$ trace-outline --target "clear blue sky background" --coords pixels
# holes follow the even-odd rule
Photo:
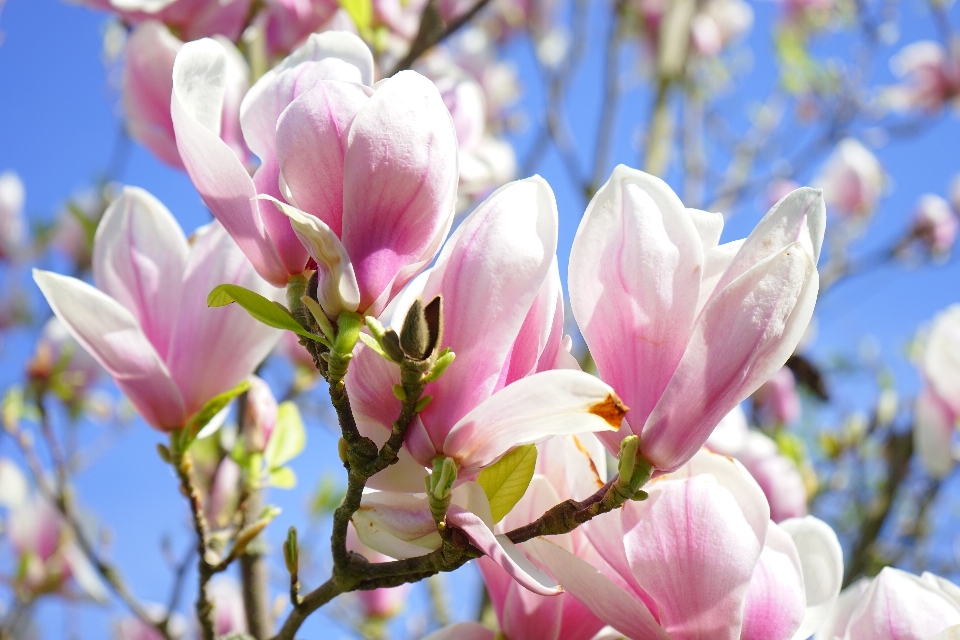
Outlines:
[[[105,16],[53,0],[8,0],[0,16],[0,29],[6,34],[0,49],[0,171],[11,168],[21,174],[27,190],[27,210],[32,220],[49,220],[70,194],[89,186],[108,165],[120,125],[115,87],[109,86],[101,60],[101,37]],[[80,500],[114,531],[108,554],[121,566],[135,593],[145,600],[165,601],[171,574],[159,552],[161,536],[169,536],[179,554],[190,542],[185,508],[172,476],[153,450],[161,436],[139,422],[95,465],[79,478]],[[955,259],[944,266],[909,273],[900,267],[887,267],[836,289],[821,305],[816,353],[822,356],[837,352],[854,353],[863,336],[872,336],[881,347],[881,357],[892,366],[904,394],[916,392],[918,381],[902,350],[919,325],[950,303],[960,302],[960,265]],[[944,193],[960,166],[960,126],[952,114],[929,133],[876,151],[894,183],[861,247],[867,250],[889,244],[902,230],[917,197],[924,192]],[[339,472],[332,432],[325,424],[323,412],[308,412],[309,447],[294,465],[302,484],[296,492],[273,492],[270,499],[284,508],[269,537],[276,550],[288,525],[306,526],[303,513],[308,494],[325,471]],[[210,218],[186,176],[161,165],[144,150],[134,144],[122,180],[149,189],[171,209],[188,232]],[[607,28],[600,10],[593,9],[588,30],[591,45],[569,94],[568,113],[580,149],[592,155],[601,90],[601,48],[597,45]],[[44,605],[40,608],[44,638],[105,637],[110,618],[123,610]],[[757,24],[750,38],[755,71],[747,100],[730,105],[731,121],[738,122],[749,102],[761,99],[775,80],[770,53],[770,25],[776,9],[772,2],[756,2]],[[564,272],[572,239],[585,202],[569,183],[556,154],[551,151],[537,169],[555,189],[561,214],[560,263]],[[647,86],[632,87],[619,106],[615,161],[637,166],[638,155],[633,142],[639,116],[645,116],[650,100]],[[32,346],[34,335],[20,330],[7,336],[2,343],[0,381],[3,387],[22,379],[21,365]],[[527,45],[515,45],[508,50],[526,87],[522,107],[535,114],[544,98]],[[479,601],[474,570],[460,571],[451,598],[455,618],[474,616]],[[901,43],[936,36],[920,0],[909,0],[901,4],[904,28]],[[729,222],[725,240],[743,237],[764,212],[759,200],[747,202]],[[347,637],[349,633],[317,615],[300,635],[311,638]],[[840,403],[844,408],[861,407],[870,396],[867,383],[844,385],[849,392]],[[515,135],[521,157],[528,150],[535,127],[531,126]],[[9,273],[33,293],[37,310],[45,309],[26,274]],[[274,553],[275,593],[284,593],[284,573]],[[422,585],[414,593],[414,607],[425,599]],[[0,455],[11,455],[10,443],[0,440]],[[95,438],[97,426],[84,426],[87,440]],[[877,77],[890,78],[883,59]],[[323,576],[318,572],[307,579],[312,585]]]

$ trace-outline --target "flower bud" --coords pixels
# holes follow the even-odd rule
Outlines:
[[[946,200],[938,195],[926,194],[919,199],[914,214],[914,220],[913,235],[929,249],[930,253],[936,256],[944,256],[950,251],[956,239],[958,228],[958,222],[957,217]]]
[[[21,251],[25,238],[26,231],[23,211],[25,196],[25,190],[22,182],[18,175],[11,171],[0,173],[0,258],[9,259],[14,258]]]
[[[244,441],[247,451],[261,453],[265,450],[277,420],[278,404],[269,386],[260,378],[256,376],[250,376],[250,387],[247,393],[242,429]]]

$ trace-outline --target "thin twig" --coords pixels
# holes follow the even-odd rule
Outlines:
[[[403,70],[411,68],[420,56],[433,47],[447,39],[468,23],[488,4],[491,0],[478,0],[469,10],[446,25],[438,32],[433,30],[427,17],[431,11],[435,11],[432,4],[428,5],[421,17],[420,29],[406,56],[397,63],[388,76],[392,76]]]
[[[191,475],[193,465],[188,453],[182,453],[179,458],[173,461],[175,471],[180,482],[182,492],[187,497],[191,510],[194,530],[196,534],[196,549],[198,556],[197,566],[198,570],[198,590],[195,608],[201,631],[204,640],[215,640],[215,630],[213,620],[213,606],[207,595],[207,586],[214,573],[212,565],[207,561],[206,555],[209,544],[208,537],[208,529],[202,506],[202,499],[199,491],[193,483]]]

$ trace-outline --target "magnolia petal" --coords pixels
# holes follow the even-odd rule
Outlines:
[[[937,634],[928,640],[960,640],[960,624],[952,626]]]
[[[924,469],[931,477],[941,479],[948,475],[956,463],[953,448],[953,438],[956,431],[955,423],[956,419],[948,404],[929,387],[925,387],[917,399],[914,410],[913,441],[915,450]]]
[[[450,430],[463,416],[490,396],[499,380],[512,344],[503,336],[516,336],[553,263],[557,238],[557,213],[555,200],[549,186],[542,178],[535,177],[502,186],[467,217],[447,242],[424,288],[423,299],[427,301],[440,294],[444,302],[444,345],[456,352],[456,361],[439,380],[428,385],[426,392],[434,396],[433,402],[420,414],[438,452]]]
[[[644,454],[658,469],[669,470],[676,468],[696,453],[722,418],[783,366],[801,339],[813,313],[820,280],[810,256],[797,242],[752,268],[713,297],[700,315],[682,360],[645,426],[641,436]]]
[[[496,536],[487,524],[483,522],[479,516],[456,505],[451,505],[446,516],[447,526],[453,526],[461,530],[477,548],[499,565],[516,581],[528,590],[543,596],[551,596],[561,594],[563,589],[547,575],[532,564],[514,544],[504,535]]]
[[[873,640],[893,640],[929,638],[949,627],[960,624],[960,606],[942,591],[932,587],[916,576],[887,566],[876,577],[861,597],[859,604],[851,615],[847,630],[850,638],[869,638]]]
[[[737,240],[713,248],[706,253],[704,259],[704,267],[701,281],[701,285],[696,312],[698,316],[711,297],[722,277],[746,240]]]
[[[553,437],[538,446],[537,472],[548,477],[560,496],[557,502],[568,499],[583,500],[601,488],[606,483],[606,453],[596,436],[590,433],[581,433],[574,435]]]
[[[495,640],[496,634],[491,630],[476,622],[463,622],[444,627],[422,638],[422,640]]]
[[[304,43],[261,77],[247,93],[240,106],[240,119],[244,135],[250,147],[261,159],[274,156],[275,137],[278,119],[283,111],[298,95],[311,88],[317,80],[338,80],[368,85],[372,84],[374,64],[371,51],[365,43],[355,35],[344,31],[328,31],[320,34],[311,34]]]
[[[32,275],[54,312],[77,341],[110,373],[117,385],[151,426],[164,431],[168,431],[184,426],[186,419],[184,401],[166,366],[129,311],[100,291],[77,279],[35,269]]]
[[[631,409],[629,420],[638,428],[642,426],[668,384],[684,352],[693,327],[703,264],[703,243],[688,210],[666,183],[656,177],[620,165],[592,200],[582,220],[572,246],[568,274],[572,310],[597,365],[600,377],[610,383]],[[623,434],[611,434],[600,438],[614,451]]]
[[[827,613],[826,617],[814,636],[814,640],[834,640],[845,637],[847,626],[851,617],[858,605],[862,594],[869,588],[872,578],[861,578],[841,592],[834,605]]]
[[[603,621],[629,637],[656,640],[669,640],[671,636],[658,624],[646,606],[603,574],[599,569],[544,538],[537,538],[524,544],[563,586],[565,590],[586,606],[591,612]]]
[[[683,480],[661,479],[645,486],[649,496],[644,502],[627,502],[623,508],[623,545],[635,579],[640,586],[657,604],[662,625],[671,635],[681,638],[737,639],[740,631],[744,602],[753,572],[763,547],[763,538],[759,539],[745,518],[734,496],[711,475],[699,475]],[[688,580],[691,575],[699,576],[696,581]]]
[[[951,409],[954,415],[960,415],[960,305],[954,304],[935,317],[924,347],[922,362],[922,369],[925,377],[937,394]]]
[[[291,225],[310,255],[318,264],[318,301],[328,315],[335,317],[344,311],[357,311],[360,300],[360,293],[351,259],[337,235],[319,218],[305,213],[296,208],[268,196],[260,196],[261,199],[268,199],[285,215],[289,218]]]
[[[797,549],[801,565],[805,592],[806,609],[801,625],[793,636],[794,640],[803,640],[808,638],[822,626],[837,600],[842,584],[844,568],[842,550],[836,535],[830,526],[813,516],[785,520],[779,524],[780,528],[791,536]]]
[[[188,174],[204,201],[261,275],[275,286],[285,286],[289,273],[265,230],[256,198],[257,191],[247,171],[229,146],[219,138],[220,118],[223,103],[227,71],[226,53],[222,45],[210,38],[184,44],[174,64],[171,112],[180,155]]]
[[[552,369],[561,343],[563,324],[563,306],[560,277],[557,263],[555,257],[553,264],[525,318],[517,335],[496,387],[498,389],[534,372]]]
[[[687,208],[687,212],[694,224],[700,237],[704,254],[706,256],[708,252],[718,247],[724,226],[724,219],[723,214],[708,212],[691,208]]]
[[[493,395],[458,421],[444,441],[443,452],[456,460],[463,470],[478,470],[491,463],[515,446],[538,442],[550,436],[618,429],[626,409],[609,385],[586,373],[569,370],[554,370],[535,374],[517,381]]]
[[[92,264],[94,279],[99,289],[125,307],[136,319],[140,327],[162,357],[166,357],[173,334],[173,328],[180,304],[183,274],[186,267],[188,252],[187,241],[177,221],[162,203],[146,191],[132,187],[125,187],[122,193],[106,210],[95,234]]]
[[[172,71],[176,55],[183,43],[171,33],[164,24],[155,20],[148,20],[136,26],[127,38],[122,86],[122,102],[129,134],[146,147],[165,163],[177,168],[182,166],[176,143],[170,111],[170,98],[172,90]]]
[[[743,640],[787,640],[792,637],[809,638],[810,632],[802,636],[796,631],[804,618],[805,599],[803,575],[797,549],[789,535],[774,523],[770,522],[764,547],[753,573],[744,604],[744,619],[739,638]]]
[[[666,477],[672,479],[689,478],[701,475],[709,475],[733,495],[741,512],[753,531],[758,540],[765,540],[771,512],[767,499],[761,487],[740,461],[702,449],[682,468]]]
[[[393,558],[401,559],[423,555],[441,546],[441,539],[430,511],[427,498],[404,493],[386,492],[371,492],[363,495],[360,507],[351,519],[360,540],[368,547]]]
[[[253,372],[280,340],[281,332],[258,321],[237,305],[214,308],[207,307],[207,297],[211,290],[223,283],[237,284],[269,298],[278,298],[283,294],[263,280],[219,223],[215,221],[197,230],[184,275],[182,299],[167,360],[171,374],[182,392],[188,414],[195,412],[214,396],[232,388]]]
[[[342,235],[343,213],[344,157],[346,150],[348,132],[356,114],[368,100],[372,90],[360,84],[332,81],[318,81],[310,90],[303,93],[290,104],[280,117],[276,133],[277,155],[283,179],[296,206],[322,220],[338,237]]]
[[[538,474],[533,476],[524,494],[509,513],[496,525],[496,532],[506,532],[528,524],[539,518],[549,509],[561,502],[556,490],[548,478]]]
[[[349,131],[343,166],[343,243],[353,261],[361,291],[361,308],[367,310],[376,303],[385,304],[383,293],[391,298],[432,259],[439,246],[437,238],[446,236],[452,224],[457,186],[457,143],[452,121],[436,87],[431,81],[413,71],[403,71],[378,85],[377,90],[358,112]],[[416,272],[403,271],[403,279],[398,279],[402,269],[414,263],[421,265]]]
[[[826,225],[826,210],[822,190],[803,187],[789,193],[773,206],[745,240],[739,251],[718,283],[715,291],[718,292],[755,266],[796,242],[811,256],[814,266],[818,262]]]

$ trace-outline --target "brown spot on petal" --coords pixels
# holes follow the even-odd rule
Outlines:
[[[602,488],[605,484],[601,478],[592,458],[591,457],[589,452],[579,439],[574,435],[572,438],[574,443],[577,448],[586,458],[589,464],[591,470],[594,476],[595,482],[598,488]]]
[[[596,415],[603,419],[612,426],[614,430],[619,430],[622,420],[628,409],[616,395],[611,392],[606,399],[593,405],[589,409],[589,413]]]

